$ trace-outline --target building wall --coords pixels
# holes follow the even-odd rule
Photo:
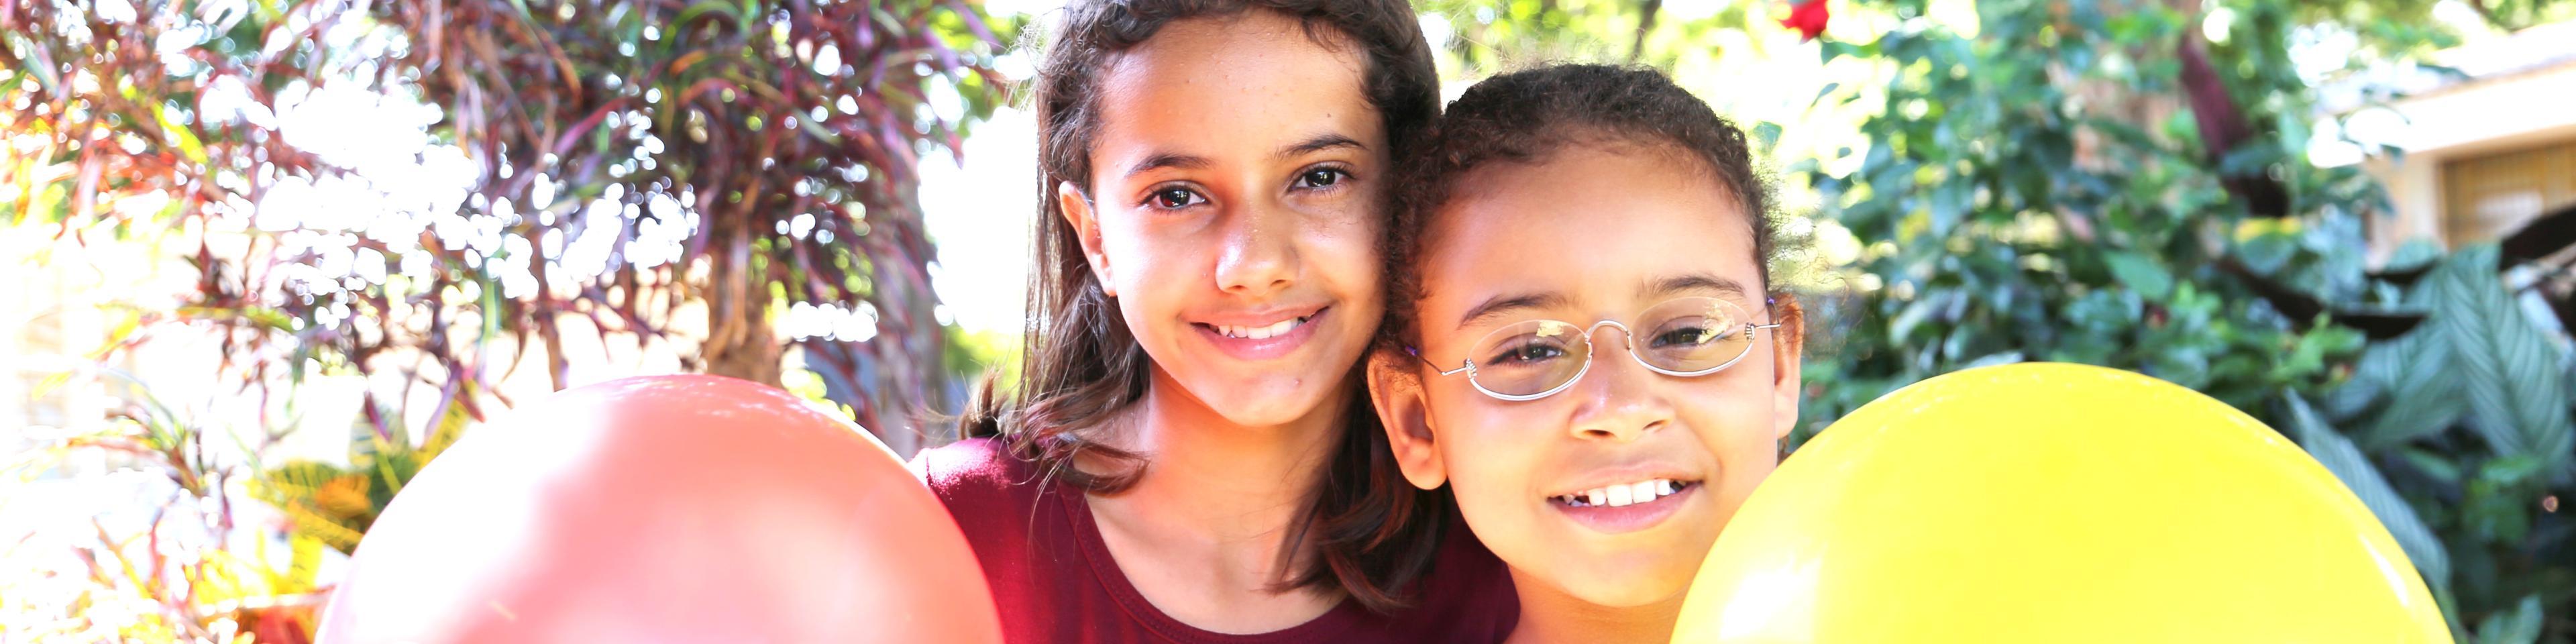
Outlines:
[[[2450,247],[2494,239],[2547,209],[2567,204],[2545,185],[2552,181],[2539,166],[2576,156],[2576,60],[2500,77],[2475,79],[2399,101],[2390,108],[2405,122],[2386,143],[2403,151],[2402,155],[2372,155],[2363,161],[2364,169],[2379,179],[2388,191],[2393,212],[2376,213],[2369,221],[2371,258],[2381,260],[2409,239],[2429,239]],[[2536,200],[2516,200],[2497,184],[2519,181],[2535,185]],[[2487,213],[2462,212],[2470,203],[2487,202]],[[2472,175],[2501,181],[2472,181]],[[2515,176],[2485,177],[2499,172]],[[2467,190],[2454,191],[2454,182]]]
[[[2471,155],[2446,161],[2442,173],[2446,236],[2457,243],[2491,240],[2522,228],[2536,216],[2576,202],[2576,139],[2549,141],[2531,147],[2480,155]]]

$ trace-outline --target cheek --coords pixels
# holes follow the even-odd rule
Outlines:
[[[1133,281],[1132,276],[1152,271],[1151,260],[1159,254],[1156,247],[1161,245],[1133,214],[1103,214],[1099,226],[1101,253],[1117,274],[1121,283]]]
[[[1757,481],[1778,463],[1778,445],[1773,435],[1775,408],[1771,388],[1754,378],[1741,378],[1707,387],[1678,398],[1675,412],[1695,433],[1699,442],[1723,467],[1727,481],[1742,483]]]
[[[1346,300],[1367,300],[1370,305],[1378,305],[1383,261],[1378,251],[1377,227],[1364,215],[1348,213],[1310,214],[1301,219],[1297,237],[1297,250],[1304,274],[1302,278],[1322,282],[1321,286]]]
[[[1319,252],[1327,253],[1342,259],[1376,259],[1379,240],[1379,226],[1375,224],[1376,215],[1369,213],[1345,213],[1321,218],[1312,225],[1310,236],[1317,241]],[[1358,264],[1354,268],[1363,268],[1371,273],[1378,272],[1379,262],[1370,261]]]
[[[1534,501],[1531,475],[1553,445],[1545,437],[1553,432],[1514,423],[1515,419],[1525,424],[1529,418],[1496,413],[1472,402],[1464,412],[1437,416],[1441,427],[1448,428],[1438,435],[1455,493],[1464,510],[1491,520],[1513,520]],[[1483,397],[1469,390],[1463,395]]]
[[[1123,308],[1135,313],[1153,313],[1171,307],[1185,295],[1188,287],[1204,283],[1204,279],[1192,279],[1193,267],[1206,265],[1202,258],[1207,246],[1141,225],[1131,216],[1118,216],[1102,222],[1102,253],[1111,268],[1111,279],[1119,294]]]
[[[1527,500],[1520,498],[1528,483],[1522,472],[1528,471],[1489,449],[1451,450],[1445,457],[1452,463],[1450,485],[1461,517],[1489,550],[1510,558],[1529,551],[1540,541],[1534,528],[1537,518]]]
[[[1364,337],[1374,336],[1385,309],[1380,257],[1372,248],[1333,257],[1332,266],[1324,267],[1317,277],[1324,281],[1322,290],[1353,314],[1353,330]]]

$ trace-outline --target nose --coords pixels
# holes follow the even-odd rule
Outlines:
[[[1266,296],[1287,289],[1297,275],[1299,258],[1295,243],[1297,215],[1273,204],[1257,203],[1240,207],[1233,215],[1221,241],[1220,253],[1215,270],[1216,285],[1226,293],[1254,297]]]
[[[1635,360],[1613,353],[1633,351],[1628,329],[1614,323],[1597,326],[1589,332],[1591,360],[1589,367],[1569,391],[1579,402],[1568,429],[1576,439],[1629,442],[1675,422],[1673,406],[1654,387],[1658,376]],[[1606,337],[1601,335],[1604,326],[1615,332]]]

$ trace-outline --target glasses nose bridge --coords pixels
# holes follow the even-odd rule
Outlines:
[[[1635,356],[1633,344],[1633,329],[1619,320],[1603,319],[1584,329],[1583,339],[1585,339],[1587,352],[1586,359],[1590,360],[1596,352],[1592,339],[1604,326],[1618,330],[1621,347],[1631,353],[1633,357],[1642,359],[1642,356]]]

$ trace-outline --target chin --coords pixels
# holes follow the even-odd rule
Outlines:
[[[1343,402],[1334,398],[1335,393],[1343,390],[1337,386],[1351,372],[1308,367],[1272,370],[1193,379],[1181,382],[1181,386],[1210,410],[1231,423],[1251,427],[1284,425],[1302,420],[1319,411],[1331,413]],[[1321,410],[1330,405],[1334,410]]]
[[[1323,395],[1325,391],[1302,391],[1273,389],[1253,385],[1240,387],[1225,387],[1226,395],[1212,400],[1204,398],[1212,409],[1229,422],[1248,427],[1260,427],[1286,425],[1306,418],[1328,402]]]
[[[1678,600],[1686,593],[1700,562],[1694,560],[1686,562],[1672,562],[1650,566],[1648,570],[1633,570],[1626,574],[1610,571],[1588,576],[1581,584],[1568,587],[1569,594],[1588,603],[1606,607],[1631,608]],[[1670,572],[1677,570],[1683,573],[1677,576]]]

